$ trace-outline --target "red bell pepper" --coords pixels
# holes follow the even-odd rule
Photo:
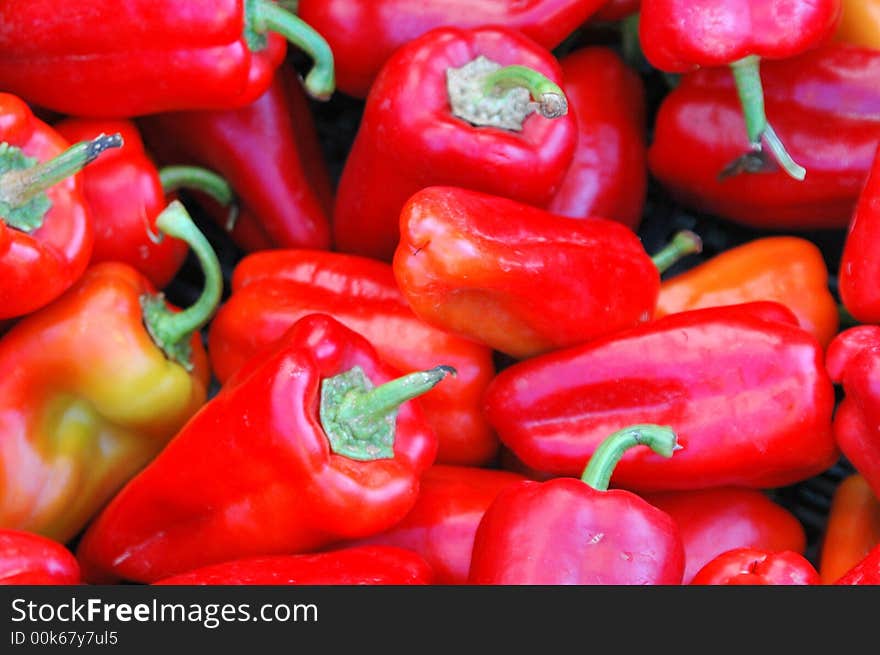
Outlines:
[[[60,295],[80,277],[87,266],[93,245],[93,232],[81,186],[81,178],[76,173],[105,150],[122,145],[121,135],[106,136],[70,147],[67,141],[53,129],[35,117],[25,103],[13,95],[0,93],[0,280],[0,319],[21,316],[44,306]]]
[[[340,178],[333,218],[334,242],[339,250],[390,261],[399,240],[399,218],[402,207],[413,194],[426,187],[436,185],[460,186],[536,205],[546,205],[558,189],[571,162],[578,130],[559,85],[563,77],[558,63],[548,51],[511,29],[489,27],[471,30],[438,28],[400,48],[383,68],[372,89],[357,134]]]
[[[880,494],[880,438],[876,424],[870,423],[858,403],[847,396],[839,405],[835,413],[833,428],[835,439],[841,451],[851,462],[855,468],[866,480],[875,494]],[[869,367],[865,366],[862,371],[855,373],[853,377],[865,375]],[[864,365],[859,363],[860,368]]]
[[[604,21],[617,21],[639,12],[641,3],[641,0],[608,0],[596,13],[594,19]]]
[[[731,66],[736,74],[736,63],[747,57],[785,59],[812,49],[829,38],[840,20],[841,4],[838,0],[659,0],[641,0],[640,31],[646,56],[653,65],[662,70],[677,73],[692,71],[699,67]]]
[[[427,322],[519,358],[595,339],[651,319],[660,285],[660,268],[680,254],[693,251],[698,244],[686,234],[652,261],[634,232],[616,222],[596,218],[586,221],[557,216],[540,209],[503,198],[457,188],[432,186],[417,193],[406,203],[400,215],[401,240],[393,261],[395,278],[414,312]]]
[[[880,543],[880,502],[862,475],[852,474],[843,480],[835,489],[822,540],[819,567],[820,576],[823,584],[832,584],[860,562],[876,546]]]
[[[835,584],[840,585],[880,585],[880,545],[874,548],[856,565],[839,579]]]
[[[405,401],[429,390],[450,372],[445,366],[395,379],[397,372],[382,362],[365,339],[328,316],[313,314],[298,321],[274,347],[253,358],[194,416],[154,461],[121,490],[90,526],[79,545],[78,555],[87,580],[102,580],[113,576],[147,583],[199,567],[245,557],[310,552],[337,542],[384,531],[403,518],[417,500],[420,474],[432,463],[438,444],[417,406]]]
[[[826,364],[832,380],[843,387],[845,397],[837,408],[834,421],[834,434],[841,451],[865,478],[875,494],[880,495],[880,394],[875,383],[880,377],[880,327],[871,325],[851,328],[838,335],[827,349]]]
[[[7,529],[0,529],[0,585],[72,585],[81,583],[79,565],[74,555],[60,543],[33,533]]]
[[[640,224],[645,200],[647,181],[645,130],[645,90],[640,77],[621,60],[613,50],[599,46],[576,51],[561,60],[564,78],[563,89],[575,112],[578,128],[578,139],[574,157],[561,186],[547,208],[553,213],[578,218],[598,216],[618,221],[634,229]]]
[[[487,388],[486,415],[503,442],[529,467],[559,475],[577,475],[578,462],[585,461],[608,433],[629,424],[651,422],[673,426],[683,448],[672,461],[643,453],[628,453],[614,472],[616,485],[644,491],[683,490],[731,485],[766,489],[800,481],[827,469],[839,456],[830,428],[835,392],[823,365],[823,350],[813,336],[798,327],[794,316],[778,303],[754,303],[679,313],[605,338],[524,361],[502,371]]]
[[[820,585],[819,575],[810,563],[800,554],[790,551],[775,552],[756,548],[740,548],[725,552],[706,564],[696,575],[690,584],[696,585]]]
[[[301,86],[288,67],[282,67],[270,87],[259,99],[245,107],[233,110],[180,112],[152,115],[139,121],[149,147],[166,164],[195,164],[216,171],[229,182],[241,200],[241,213],[236,224],[252,233],[233,230],[232,236],[247,249],[266,245],[259,236],[253,237],[254,221],[274,247],[328,249],[330,244],[329,214],[331,199],[329,175],[319,152],[313,124]],[[222,222],[226,220],[226,212],[222,210],[214,216]]]
[[[506,446],[503,443],[500,448],[499,457],[499,465],[501,469],[519,474],[524,476],[528,479],[538,481],[545,481],[559,476],[552,473],[541,471],[528,466],[524,463]]]
[[[839,290],[843,304],[853,317],[864,323],[880,323],[880,291],[877,287],[876,281],[880,275],[880,254],[875,252],[880,233],[880,150],[878,150],[865,185],[860,195],[854,214],[850,223],[839,268]]]
[[[231,190],[223,179],[204,169],[178,167],[158,170],[145,152],[140,135],[132,122],[123,120],[67,119],[53,126],[61,135],[72,142],[93,139],[105,133],[119,133],[125,142],[122,148],[108,151],[82,172],[83,189],[94,228],[94,244],[90,262],[115,261],[127,263],[148,277],[156,288],[164,288],[178,272],[187,254],[188,244],[178,239],[156,237],[155,219],[168,204],[166,195],[179,188],[197,188],[213,194],[220,202],[230,205],[233,199]]]
[[[731,487],[725,487],[681,492],[664,492],[644,495],[646,501],[670,515],[677,524],[683,540],[686,560],[683,584],[689,584],[696,573],[716,557],[729,550],[747,547],[774,552],[789,551],[803,554],[806,548],[806,537],[804,528],[796,517],[783,507],[773,502],[761,491]]]
[[[430,565],[435,573],[434,584],[462,585],[467,583],[475,534],[480,521],[492,501],[505,489],[525,479],[521,476],[510,472],[480,468],[436,465],[428,469],[421,478],[419,496],[414,507],[400,522],[385,532],[350,543],[346,545],[383,545],[407,548],[420,554]]]
[[[429,564],[416,553],[401,548],[386,546],[362,546],[312,554],[285,555],[237,560],[208,566],[157,581],[154,585],[425,585],[433,583],[433,573]]]
[[[233,212],[224,212],[222,206],[211,198],[202,194],[196,194],[210,216],[224,229],[239,248],[246,252],[250,252],[273,249],[277,247],[260,223],[258,218],[253,214],[247,211],[242,211],[239,206],[233,205]]]
[[[766,144],[775,160],[786,174],[797,180],[804,180],[806,171],[793,160],[767,120],[760,71],[760,59],[786,59],[817,47],[833,35],[841,14],[840,0],[677,0],[643,0],[640,16],[640,39],[644,55],[652,65],[666,72],[682,73],[705,67],[731,66],[743,112],[750,151],[730,164],[722,173],[755,172],[771,165],[763,149]]]
[[[498,441],[482,414],[482,394],[494,375],[494,365],[490,349],[428,325],[414,315],[397,286],[390,265],[370,259],[322,251],[294,250],[275,250],[250,255],[239,262],[233,273],[231,296],[212,321],[208,337],[208,348],[215,376],[223,383],[262,348],[279,339],[297,320],[310,313],[325,313],[367,338],[384,361],[402,372],[422,370],[444,363],[456,369],[457,375],[418,399],[426,419],[438,436],[437,463],[484,465],[497,453]]]
[[[661,285],[655,313],[656,318],[688,310],[758,301],[774,301],[786,305],[797,317],[800,325],[815,336],[823,347],[827,346],[837,333],[839,325],[839,307],[830,290],[828,269],[820,249],[809,240],[788,236],[759,238],[723,252],[684,273],[665,280]]]
[[[337,85],[341,91],[359,98],[366,97],[380,69],[398,48],[438,27],[476,28],[488,25],[501,25],[525,34],[545,48],[553,49],[582,24],[602,4],[603,0],[532,0],[528,2],[512,2],[508,0],[472,0],[468,2],[450,2],[446,0],[299,0],[297,10],[300,17],[327,38],[335,57]]]
[[[305,50],[316,62],[306,79],[306,86],[315,97],[326,98],[334,91],[333,56],[325,40],[305,23],[269,0],[80,0],[74,3],[59,3],[52,0],[5,0],[0,7],[0,23],[5,27],[0,38],[0,87],[22,96],[25,100],[64,114],[94,117],[130,117],[165,111],[232,108],[249,104],[265,92],[286,54],[286,39]]]
[[[780,133],[784,136],[793,156],[811,172],[801,183],[778,171],[766,171],[759,175],[741,175],[719,180],[716,172],[741,151],[739,139],[742,123],[736,91],[726,70],[707,69],[682,76],[679,86],[664,98],[656,118],[653,143],[648,152],[649,167],[656,178],[684,205],[758,228],[785,229],[844,228],[848,225],[880,139],[880,51],[838,45],[820,49],[789,60],[767,62],[762,73],[767,89],[766,104]]]
[[[210,374],[198,330],[206,323],[221,297],[222,279],[218,259],[179,203],[173,202],[156,221],[160,231],[189,243],[203,265],[206,284],[198,301],[183,312],[170,308],[146,277],[126,264],[107,262],[91,267],[70,290],[50,305],[20,320],[0,341],[0,526],[35,532],[65,542],[74,537],[123,484],[156,455],[205,400]]]
[[[634,494],[623,490],[607,490],[614,466],[626,451],[641,445],[647,446],[660,457],[669,458],[677,448],[675,433],[668,428],[652,425],[627,427],[605,439],[590,460],[580,479],[558,478],[544,482],[524,481],[501,492],[487,509],[476,532],[469,578],[471,584],[541,585],[558,584],[593,585],[600,584],[629,585],[638,584],[677,585],[681,583],[685,556],[681,537],[671,517]]]

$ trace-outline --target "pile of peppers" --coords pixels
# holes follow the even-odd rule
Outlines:
[[[880,585],[880,1],[870,0],[421,0],[5,0],[0,3],[0,412],[0,585]]]

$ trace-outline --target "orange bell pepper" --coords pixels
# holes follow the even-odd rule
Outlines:
[[[835,39],[842,42],[875,49],[880,49],[880,0],[842,0],[842,17],[836,33]]]
[[[819,249],[810,241],[796,237],[781,236],[762,238],[723,252],[704,263],[662,283],[654,318],[690,310],[759,301],[775,301],[785,305],[795,314],[802,328],[812,333],[823,346],[827,346],[837,332],[839,325],[838,307],[828,287],[828,269]]]
[[[821,550],[819,569],[822,584],[833,584],[863,559],[880,541],[880,502],[865,479],[860,474],[853,474],[840,483],[834,494]]]

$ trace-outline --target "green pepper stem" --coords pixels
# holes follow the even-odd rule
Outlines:
[[[335,91],[335,69],[333,53],[327,41],[317,32],[300,18],[269,0],[255,0],[253,7],[253,27],[259,34],[271,31],[280,34],[311,57],[315,63],[304,80],[305,89],[313,97],[320,100],[327,100]]]
[[[92,140],[79,142],[52,159],[40,163],[28,168],[9,170],[0,177],[0,200],[12,207],[21,207],[38,195],[46,191],[63,180],[79,172],[85,166],[94,160],[107,149],[121,147],[124,141],[120,133],[110,135],[102,134]]]
[[[228,233],[233,230],[238,216],[239,209],[237,205],[234,190],[224,178],[209,170],[201,167],[193,166],[176,165],[162,168],[159,172],[159,176],[164,192],[168,194],[181,189],[188,189],[202,192],[214,199],[222,206],[228,208],[228,215],[224,226]]]
[[[760,75],[760,59],[756,56],[749,56],[730,65],[733,73],[740,102],[743,110],[749,142],[758,148],[767,125],[763,91]]]
[[[412,373],[388,382],[361,394],[348,394],[342,400],[336,417],[338,421],[345,421],[356,424],[360,420],[367,417],[383,416],[397,409],[400,405],[429,391],[448,375],[455,375],[455,368],[441,365],[429,370]]]
[[[167,194],[182,189],[188,189],[202,192],[211,197],[224,207],[231,205],[235,197],[233,189],[225,179],[212,171],[201,167],[177,165],[164,167],[159,172],[159,176],[163,190]]]
[[[673,238],[670,243],[653,256],[652,260],[660,273],[664,273],[672,266],[686,256],[702,252],[702,240],[697,234],[689,230],[684,230],[677,233]]]
[[[796,163],[787,151],[781,140],[768,122],[764,134],[764,139],[775,159],[779,163],[783,170],[793,178],[799,181],[803,181],[806,176],[806,169]]]
[[[733,73],[739,98],[743,111],[748,138],[753,150],[762,150],[762,140],[766,140],[772,154],[779,165],[789,176],[800,181],[805,178],[806,170],[793,160],[769,124],[766,115],[764,96],[760,74],[760,58],[752,55],[730,64]]]
[[[677,442],[677,436],[671,428],[657,425],[645,424],[628,427],[612,434],[601,443],[594,452],[581,478],[584,483],[599,491],[607,491],[614,469],[627,450],[644,444],[663,457],[671,457],[675,451],[682,448]]]
[[[331,452],[357,461],[369,461],[394,457],[394,447],[397,411],[401,404],[427,392],[448,375],[455,375],[455,369],[448,366],[439,366],[431,370],[413,373],[374,388],[361,367],[355,365],[352,369],[322,380],[319,414],[321,425],[327,437]]]
[[[223,282],[220,264],[209,242],[199,230],[180,201],[172,201],[156,219],[156,226],[161,232],[186,242],[199,260],[205,280],[202,293],[193,305],[181,312],[171,312],[160,297],[156,302],[156,296],[141,302],[144,306],[144,319],[150,333],[166,353],[176,353],[182,350],[182,359],[188,357],[189,352],[186,347],[192,334],[206,324],[216,310],[222,295]],[[171,358],[180,360],[176,355]]]
[[[510,65],[486,74],[483,80],[483,90],[486,95],[492,95],[497,92],[517,88],[523,88],[527,90],[534,101],[536,111],[546,118],[551,119],[563,116],[569,111],[566,97],[562,89],[556,84],[539,72],[521,65]]]

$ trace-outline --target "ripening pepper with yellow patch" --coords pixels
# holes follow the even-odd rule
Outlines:
[[[157,227],[165,234],[187,242],[200,259],[206,280],[203,292],[194,305],[182,312],[170,307],[145,276],[127,264],[109,262],[95,265],[67,292],[47,307],[21,320],[0,341],[0,528],[26,530],[64,542],[75,536],[120,487],[154,457],[206,399],[209,376],[207,358],[196,331],[211,317],[221,296],[222,280],[218,259],[179,202],[174,202],[157,218]]]

